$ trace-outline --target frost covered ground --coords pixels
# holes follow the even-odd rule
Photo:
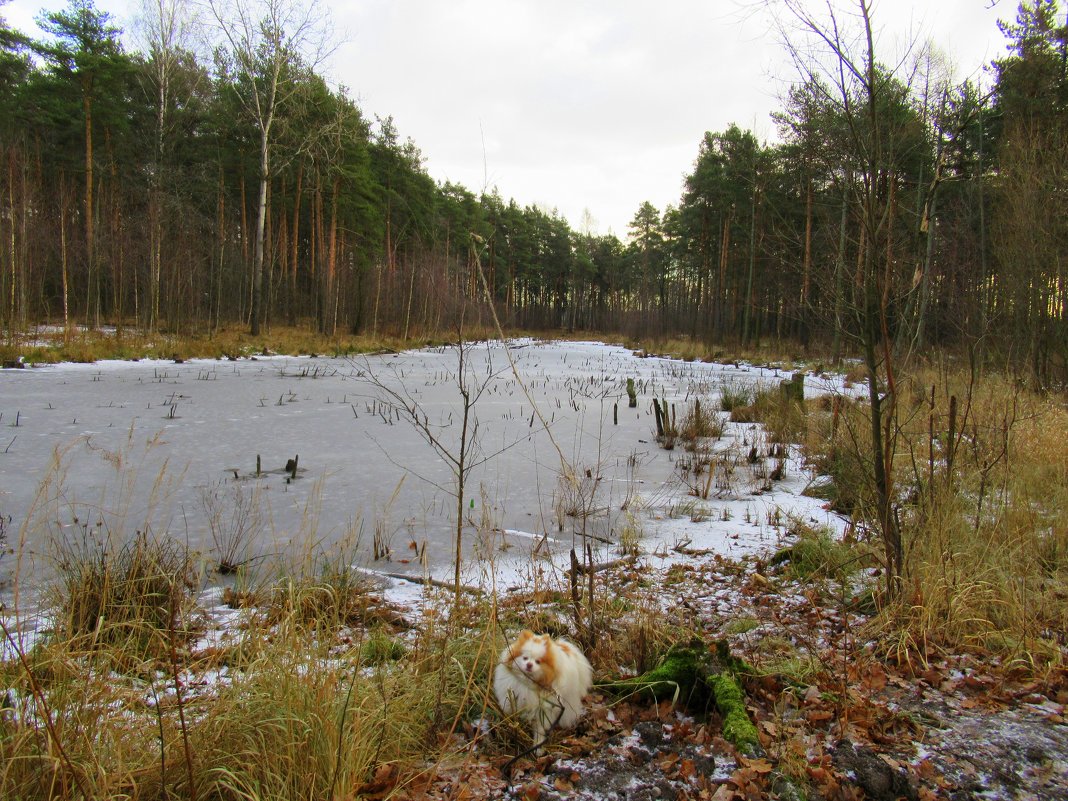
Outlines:
[[[401,387],[450,452],[459,448],[461,400],[457,385],[456,347],[347,359],[264,357],[235,361],[105,362],[89,365],[66,364],[0,372],[0,511],[7,519],[8,552],[0,562],[0,586],[9,596],[16,577],[24,593],[48,577],[54,542],[129,536],[138,529],[176,537],[211,560],[243,524],[242,560],[300,554],[345,541],[356,562],[372,570],[451,574],[456,483],[447,464],[400,412],[384,402],[381,386]],[[784,377],[779,370],[638,357],[626,349],[599,344],[520,341],[507,344],[516,368],[513,373],[501,342],[467,346],[468,382],[484,390],[471,412],[476,466],[468,477],[465,495],[467,579],[483,582],[490,555],[499,583],[522,581],[533,551],[565,554],[576,542],[576,531],[591,535],[600,553],[610,552],[628,524],[647,539],[646,550],[666,554],[680,541],[730,554],[772,546],[780,528],[774,511],[791,512],[796,505],[827,522],[817,506],[796,495],[807,479],[793,463],[771,492],[758,493],[762,479],[739,472],[732,486],[712,487],[707,502],[689,496],[674,467],[679,454],[657,448],[651,402],[655,395],[682,413],[696,398],[713,403],[723,385],[777,382]],[[733,426],[719,448],[740,447],[748,431]],[[827,391],[835,381],[808,377],[805,392]],[[627,407],[626,379],[637,382],[638,408]],[[236,523],[229,512],[237,505],[249,513]],[[290,458],[297,461],[296,479],[284,470]],[[375,539],[388,557],[372,559]],[[578,502],[585,512],[578,518],[568,512]],[[560,479],[573,469],[577,482]]]

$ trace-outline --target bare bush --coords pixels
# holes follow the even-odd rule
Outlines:
[[[259,538],[264,526],[258,486],[248,491],[239,484],[234,484],[229,493],[224,493],[224,484],[218,483],[201,489],[201,504],[210,532],[217,571],[225,575],[232,574],[249,561],[250,546]]]

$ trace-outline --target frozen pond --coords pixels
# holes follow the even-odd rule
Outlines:
[[[8,596],[16,579],[24,590],[48,577],[55,542],[107,537],[120,541],[139,530],[176,537],[212,561],[239,529],[246,533],[239,560],[312,552],[346,542],[355,561],[380,571],[449,573],[456,515],[456,481],[447,459],[459,453],[464,403],[459,388],[457,347],[346,359],[269,356],[235,361],[109,362],[0,371],[0,506],[7,543],[0,567],[3,596]],[[784,376],[771,370],[638,357],[620,346],[525,341],[466,345],[464,382],[472,397],[468,440],[474,450],[463,500],[467,560],[506,548],[513,555],[541,549],[567,552],[580,534],[591,535],[598,552],[612,552],[631,514],[670,519],[670,506],[684,496],[674,462],[683,455],[657,447],[651,402],[654,395],[683,410],[696,398],[713,403],[724,383],[774,381]],[[400,393],[444,452],[440,453],[390,400],[384,387]],[[759,503],[742,485],[723,502]],[[627,406],[627,378],[638,385],[638,408]],[[295,478],[285,467],[290,459],[298,460]],[[811,377],[806,392],[819,391]]]

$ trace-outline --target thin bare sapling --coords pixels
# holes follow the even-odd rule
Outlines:
[[[452,487],[444,487],[427,476],[422,475],[410,465],[399,465],[403,469],[452,496],[455,502],[454,559],[454,589],[457,601],[463,588],[461,581],[465,497],[472,472],[521,441],[521,436],[490,453],[484,451],[481,444],[477,408],[479,401],[507,368],[495,368],[487,345],[487,365],[484,371],[476,369],[471,360],[473,344],[464,340],[461,327],[456,346],[456,370],[452,377],[458,397],[459,427],[455,426],[451,416],[441,419],[432,419],[420,401],[416,399],[406,386],[402,377],[394,371],[391,380],[373,369],[369,360],[364,360],[364,377],[376,391],[378,401],[385,404],[402,419],[406,420],[447,466],[452,475]],[[394,461],[388,450],[376,442],[389,460]]]

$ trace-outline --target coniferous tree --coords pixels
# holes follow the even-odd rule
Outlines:
[[[97,258],[96,227],[97,210],[94,200],[96,155],[94,151],[94,129],[124,124],[122,106],[125,98],[123,89],[131,72],[131,62],[124,52],[119,39],[121,30],[111,23],[110,14],[96,10],[92,0],[71,0],[66,10],[47,13],[38,19],[39,26],[53,38],[34,43],[34,49],[47,61],[50,79],[57,85],[56,99],[61,99],[66,88],[72,90],[78,99],[81,113],[83,156],[83,194],[84,254],[86,273],[86,312],[98,326],[101,314],[101,277]]]
[[[1010,360],[1025,363],[1033,381],[1042,387],[1051,380],[1052,363],[1068,364],[1068,333],[1065,329],[1068,300],[1065,254],[1068,250],[1068,229],[1063,201],[1068,189],[1068,27],[1056,19],[1057,3],[1052,0],[1021,2],[1015,23],[1001,26],[1010,43],[1010,56],[997,62],[996,109],[995,117],[999,178],[994,225],[994,247],[1001,281],[994,302],[995,313],[1006,323],[1001,330],[1007,341]]]

